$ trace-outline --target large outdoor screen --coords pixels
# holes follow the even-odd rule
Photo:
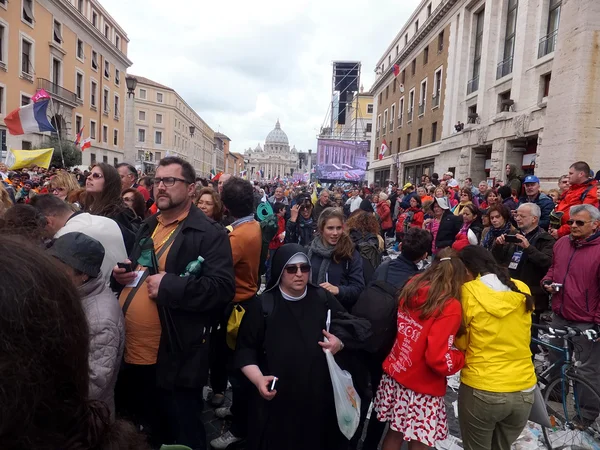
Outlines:
[[[321,180],[341,180],[351,182],[360,182],[365,179],[367,164],[367,155],[369,144],[367,141],[350,141],[330,139],[318,139],[317,160],[315,170],[316,177]]]

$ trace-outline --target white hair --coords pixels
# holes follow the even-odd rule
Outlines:
[[[327,189],[322,189],[319,195],[320,196],[321,196],[325,194],[331,195],[330,191]]]
[[[600,220],[600,210],[592,205],[588,204],[582,204],[580,205],[572,206],[569,211],[571,217],[574,215],[585,211],[588,212],[592,220],[596,221]]]
[[[523,209],[521,208],[528,207],[530,210],[531,214],[539,219],[540,219],[541,215],[541,210],[539,206],[537,204],[528,202],[529,203],[524,203],[520,205],[517,209],[518,210]]]

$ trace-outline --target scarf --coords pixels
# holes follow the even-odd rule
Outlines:
[[[490,227],[489,231],[483,239],[482,246],[488,250],[491,250],[497,237],[506,234],[510,231],[511,223],[507,222],[503,227],[499,228]]]
[[[327,282],[327,274],[332,258],[333,251],[335,250],[335,247],[329,246],[324,244],[321,237],[316,237],[312,242],[310,247],[308,251],[308,259],[312,261],[312,255],[315,254],[322,257],[323,260],[320,266],[317,280],[317,284],[319,284]]]

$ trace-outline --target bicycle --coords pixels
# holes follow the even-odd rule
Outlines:
[[[600,335],[595,329],[591,329],[582,331],[572,327],[556,328],[545,325],[532,324],[534,328],[543,331],[552,338],[562,338],[562,347],[538,338],[531,338],[533,342],[551,351],[561,352],[562,357],[538,374],[538,384],[542,391],[544,400],[552,428],[542,427],[545,443],[549,449],[561,449],[565,448],[576,449],[589,449],[600,448],[600,419],[595,412],[586,411],[586,405],[593,405],[600,406],[600,393],[585,380],[577,375],[576,364],[574,357],[575,344],[573,342],[574,337],[582,336],[593,342],[599,341]],[[560,375],[551,376],[560,366]],[[589,417],[595,414],[595,420]],[[587,418],[582,413],[588,412]]]

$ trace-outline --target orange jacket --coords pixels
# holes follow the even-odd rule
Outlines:
[[[597,181],[592,179],[582,184],[574,184],[567,190],[559,200],[559,202],[555,210],[564,213],[561,220],[562,226],[559,228],[558,233],[559,237],[567,236],[570,232],[570,228],[566,223],[569,219],[569,211],[572,206],[583,204],[590,204],[598,208],[599,204],[597,189]]]

